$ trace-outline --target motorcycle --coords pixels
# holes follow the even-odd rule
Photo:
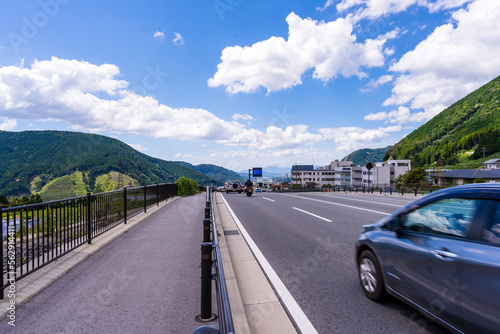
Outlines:
[[[253,192],[253,187],[245,187],[245,193],[248,197],[252,196]]]

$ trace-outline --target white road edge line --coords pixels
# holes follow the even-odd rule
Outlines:
[[[274,202],[276,201],[269,198],[265,197],[261,197],[264,199],[272,202]]]
[[[227,208],[234,220],[240,231],[260,265],[263,270],[278,294],[281,300],[286,307],[289,313],[302,333],[314,334],[318,333],[314,327],[279,277],[271,266],[239,220],[223,196],[221,196]]]
[[[323,220],[329,222],[333,222],[333,221],[320,216],[314,214],[304,210],[294,207],[291,207],[294,209],[310,215]]]
[[[316,199],[312,198],[308,198],[304,196],[290,195],[283,194],[281,195],[288,196],[310,200],[339,206],[355,209],[364,211],[371,212],[384,215],[391,215],[388,213],[386,213],[378,211],[362,208],[348,205],[337,203],[326,201]]]

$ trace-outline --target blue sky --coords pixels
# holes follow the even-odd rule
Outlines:
[[[97,133],[117,138],[146,154],[166,160],[183,160],[194,164],[211,163],[237,171],[259,166],[290,166],[294,163],[324,165],[359,148],[376,148],[392,145],[445,108],[500,74],[500,0],[365,0],[270,1],[228,0],[188,1],[88,1],[68,0],[9,1],[0,0],[0,130],[67,130]]]

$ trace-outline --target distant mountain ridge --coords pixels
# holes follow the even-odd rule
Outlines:
[[[97,177],[112,172],[119,172],[135,180],[140,184],[149,184],[167,182],[175,182],[181,175],[195,180],[201,185],[221,185],[224,181],[217,180],[189,167],[151,157],[137,151],[119,140],[101,135],[64,131],[32,131],[14,132],[0,131],[0,187],[0,195],[15,196],[31,194],[32,182],[36,179],[40,187],[54,179],[79,171],[84,172],[83,179],[88,191],[93,192],[96,184]]]
[[[230,180],[239,180],[244,182],[246,180],[239,174],[235,172],[222,167],[210,164],[205,164],[193,165],[189,163],[181,161],[175,161],[177,164],[191,168],[200,172],[208,176],[223,182]]]
[[[356,165],[363,166],[370,162],[372,163],[384,161],[383,157],[386,152],[391,146],[384,147],[386,148],[368,149],[368,148],[357,150],[349,154],[342,159],[342,161],[352,161]]]

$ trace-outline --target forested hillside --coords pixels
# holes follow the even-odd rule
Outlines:
[[[126,175],[142,184],[173,182],[181,176],[194,179],[201,185],[210,184],[222,183],[188,167],[171,162],[150,157],[135,150],[121,141],[100,135],[61,131],[34,131],[12,132],[0,131],[0,195],[15,196],[30,194],[32,187],[32,181],[37,180],[37,187],[41,188],[50,181],[63,176],[72,174],[76,171],[83,171],[83,182],[91,193],[95,191],[96,177],[115,171]]]
[[[440,113],[396,144],[388,149],[383,158],[384,160],[395,159],[412,159],[412,166],[426,166],[435,163],[442,165],[453,165],[481,157],[483,146],[487,157],[500,151],[500,77],[498,77],[462,99]]]

